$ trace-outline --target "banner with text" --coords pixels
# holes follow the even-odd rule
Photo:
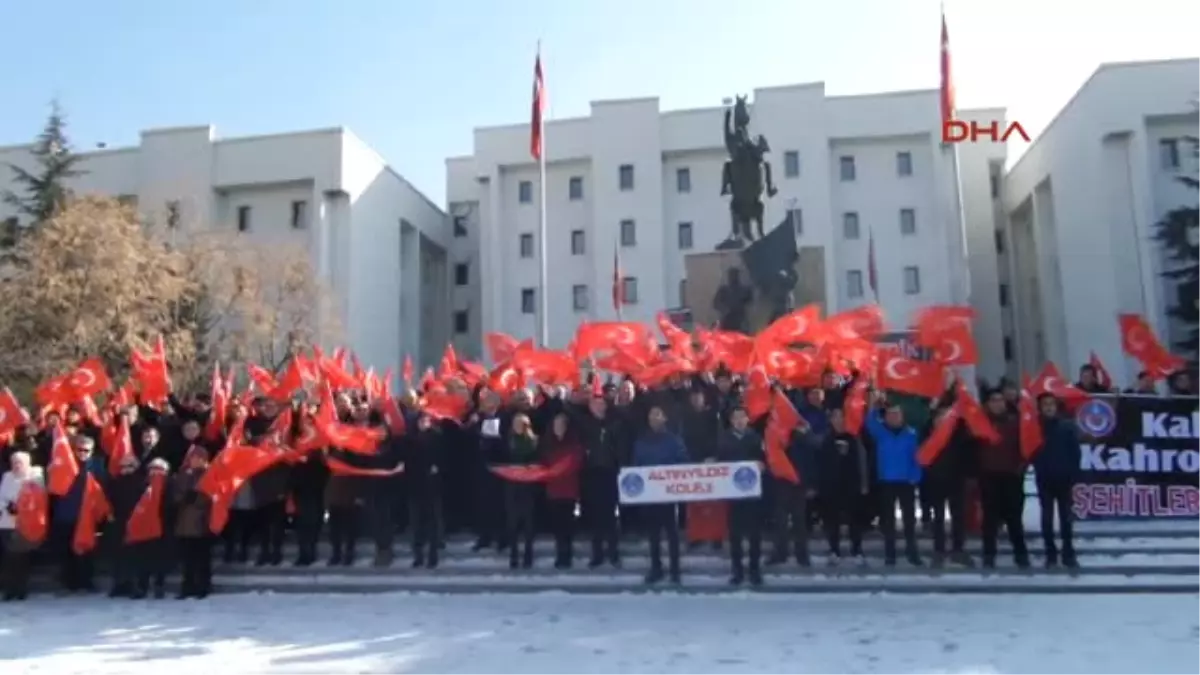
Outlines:
[[[1075,416],[1082,449],[1081,473],[1073,493],[1073,511],[1078,518],[1133,518],[1196,517],[1200,512],[1200,454],[1200,420],[1196,398],[1137,396],[1097,396],[1079,407]]]
[[[753,498],[761,496],[761,468],[757,462],[730,462],[722,463],[688,464],[665,466],[629,467],[621,470],[618,479],[620,504],[648,504],[699,501]]]

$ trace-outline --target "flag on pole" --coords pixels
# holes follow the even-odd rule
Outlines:
[[[535,159],[541,159],[543,150],[543,122],[544,100],[545,99],[543,73],[540,58],[540,47],[535,60],[534,77],[532,95],[532,104],[530,138],[530,148],[531,156]]]
[[[873,234],[873,230],[869,230],[868,251],[868,282],[877,303],[878,301],[877,272]]]
[[[614,242],[613,276],[612,283],[612,298],[614,311],[620,316],[621,312],[621,308],[625,301],[623,289],[621,268],[619,254],[619,245]]]
[[[953,119],[955,108],[955,93],[952,80],[950,49],[947,24],[943,8],[941,16],[941,68],[940,91],[940,102],[942,122],[944,123]]]

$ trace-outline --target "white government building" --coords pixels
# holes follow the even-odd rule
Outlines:
[[[399,365],[406,353],[422,364],[435,363],[449,337],[447,249],[449,222],[444,212],[397,174],[376,152],[347,130],[340,128],[219,140],[211,126],[143,130],[138,146],[82,152],[79,167],[84,173],[70,183],[75,191],[112,195],[137,204],[144,216],[162,218],[170,203],[184,222],[229,229],[261,242],[294,242],[310,250],[312,266],[333,291],[342,336],[364,362],[380,369]],[[0,147],[0,167],[11,163],[32,169],[29,146]],[[0,171],[0,191],[13,188],[10,171]],[[0,220],[12,216],[11,206],[0,204]]]
[[[875,300],[867,283],[868,239],[874,240],[880,302],[893,326],[905,326],[920,306],[957,301],[969,278],[970,298],[979,315],[976,336],[982,355],[979,374],[989,378],[1035,371],[1048,358],[1073,371],[1094,349],[1121,380],[1131,378],[1136,367],[1121,356],[1115,314],[1126,311],[1143,312],[1163,336],[1174,331],[1164,310],[1174,299],[1160,273],[1165,259],[1151,236],[1161,214],[1197,198],[1174,179],[1197,168],[1185,137],[1197,137],[1198,60],[1102,65],[1009,172],[1005,143],[959,144],[964,228],[958,214],[953,154],[942,146],[937,89],[856,96],[826,96],[823,83],[759,89],[751,97],[752,133],[767,136],[778,194],[767,202],[766,227],[773,227],[792,209],[800,223],[798,244],[824,248],[828,312],[836,312]],[[552,346],[565,346],[580,321],[614,319],[611,297],[614,252],[618,247],[630,303],[623,308],[624,318],[651,322],[657,311],[683,305],[684,255],[711,250],[729,234],[728,203],[719,193],[723,162],[722,108],[662,112],[656,98],[593,102],[590,117],[548,121],[545,132],[550,335]],[[447,202],[453,230],[451,245],[454,341],[462,353],[479,354],[482,333],[501,330],[519,337],[537,336],[539,179],[537,164],[530,158],[528,124],[475,129],[473,155],[447,159]],[[1006,125],[1005,109],[959,110],[959,119]],[[962,273],[960,232],[965,230],[970,274]]]

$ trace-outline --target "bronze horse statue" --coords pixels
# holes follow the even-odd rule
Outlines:
[[[733,107],[725,110],[724,125],[724,140],[730,159],[723,165],[721,195],[732,195],[730,203],[731,227],[730,241],[754,240],[763,238],[763,223],[764,207],[762,196],[765,187],[768,198],[778,193],[773,181],[771,167],[765,156],[770,150],[764,135],[751,140],[749,129],[750,116],[745,96],[738,96]]]

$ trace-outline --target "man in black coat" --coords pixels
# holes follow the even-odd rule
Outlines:
[[[743,562],[743,549],[748,543],[748,577],[751,584],[757,586],[762,584],[761,563],[762,524],[760,498],[729,500],[729,533],[732,573],[730,581],[731,585],[740,585],[746,578]],[[749,417],[746,410],[740,406],[732,409],[730,416],[731,428],[721,434],[717,447],[717,460],[723,462],[736,462],[753,461],[762,464],[765,460],[763,438],[749,426]]]
[[[617,506],[618,502],[617,479],[620,468],[626,461],[628,443],[627,426],[620,418],[612,414],[603,396],[593,396],[583,411],[576,410],[572,420],[585,454],[582,481],[581,505],[584,518],[588,524],[592,540],[592,554],[589,566],[595,568],[602,564],[605,558],[614,566],[619,566]]]

